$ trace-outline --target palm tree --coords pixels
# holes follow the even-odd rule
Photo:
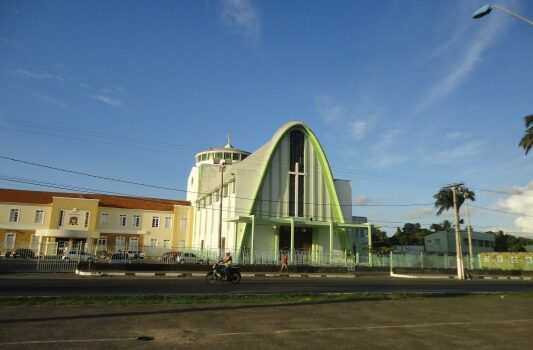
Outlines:
[[[435,200],[435,208],[438,208],[436,215],[441,215],[443,212],[448,210],[454,206],[453,199],[453,195],[452,188],[448,187],[442,187],[438,193],[433,196]],[[475,202],[475,193],[464,186],[458,186],[456,191],[457,199],[457,208],[458,211],[467,198],[468,199]]]
[[[519,144],[520,147],[524,148],[526,155],[533,146],[533,114],[531,114],[524,117],[524,119],[526,127],[526,133],[521,140]]]
[[[455,209],[455,221],[456,232],[455,230],[457,264],[458,278],[463,280],[464,276],[464,271],[462,257],[461,242],[459,213],[459,209],[466,199],[475,200],[475,193],[467,188],[463,185],[452,185],[454,186],[442,187],[438,193],[433,196],[435,199],[435,208],[438,208],[437,215],[441,215],[446,210],[453,208]],[[471,238],[469,234],[468,242],[470,247],[469,252],[471,251]],[[458,205],[454,206],[454,190],[457,204]],[[470,261],[472,261],[471,256],[470,257]]]

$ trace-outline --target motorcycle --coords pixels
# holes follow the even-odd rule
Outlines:
[[[218,281],[222,281],[229,282],[233,284],[239,284],[241,280],[241,275],[240,273],[241,267],[237,266],[230,266],[226,275],[224,268],[225,266],[220,262],[213,264],[213,270],[208,272],[206,276],[206,280],[208,284],[213,285],[217,283]]]

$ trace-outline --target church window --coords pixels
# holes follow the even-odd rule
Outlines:
[[[300,217],[304,216],[304,205],[303,207],[304,199],[305,178],[304,169],[304,153],[305,137],[302,131],[298,130],[293,130],[290,134],[290,147],[289,192],[289,216],[293,216]]]

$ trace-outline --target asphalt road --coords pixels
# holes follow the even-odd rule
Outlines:
[[[243,278],[241,284],[235,285],[224,283],[210,286],[201,278],[139,277],[84,277],[73,275],[0,275],[0,296],[58,296],[103,295],[151,294],[204,293],[227,293],[244,294],[279,293],[320,293],[371,292],[402,292],[463,293],[529,291],[533,291],[533,281],[515,280],[482,280],[460,281],[449,279],[442,280],[426,279],[400,279],[382,276],[376,277],[363,277],[347,279],[323,278]]]

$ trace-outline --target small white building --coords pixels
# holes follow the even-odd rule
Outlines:
[[[450,229],[428,234],[424,238],[425,251],[429,253],[456,253],[455,236],[455,229]],[[494,234],[472,231],[472,249],[474,254],[484,252],[493,252],[495,245],[495,238]],[[462,244],[462,248],[463,254],[468,253],[468,234],[466,230],[461,230]]]

